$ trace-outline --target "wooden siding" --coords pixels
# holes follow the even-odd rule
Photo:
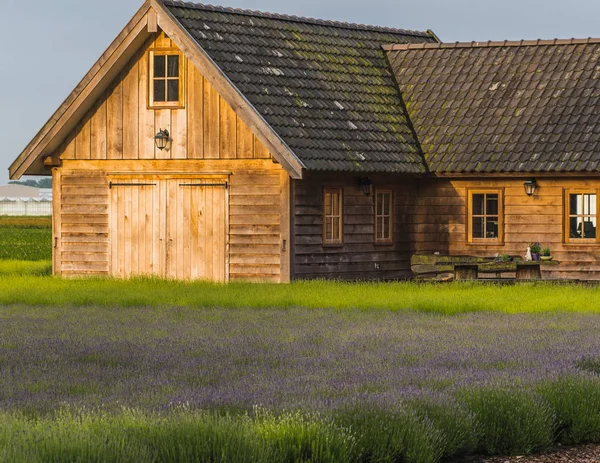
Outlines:
[[[414,251],[414,227],[412,213],[415,191],[413,180],[397,176],[387,175],[368,175],[374,183],[374,190],[378,187],[393,190],[393,242],[389,244],[375,244],[374,227],[374,195],[366,197],[359,187],[357,175],[339,173],[331,174],[305,173],[305,180],[293,180],[293,225],[294,235],[293,276],[298,279],[328,278],[356,280],[410,278],[410,258]],[[323,245],[323,188],[341,188],[343,192],[343,245]]]
[[[55,189],[61,192],[54,197],[60,212],[55,218],[55,233],[60,245],[55,254],[55,273],[67,276],[102,275],[112,274],[126,276],[132,274],[131,269],[112,268],[118,257],[110,255],[115,249],[110,224],[111,192],[108,181],[121,174],[126,178],[136,175],[144,174],[154,178],[177,175],[187,179],[192,171],[195,176],[219,174],[219,178],[229,178],[228,201],[228,227],[227,234],[229,248],[225,250],[230,280],[241,279],[278,282],[289,280],[288,251],[281,250],[283,239],[289,244],[289,236],[285,226],[286,211],[281,212],[289,182],[280,165],[269,160],[161,161],[151,160],[123,161],[72,161],[64,160],[62,169],[55,169]],[[134,221],[140,215],[132,214],[125,215]],[[169,275],[178,276],[177,271],[168,270]],[[184,247],[175,251],[183,255]],[[181,233],[186,234],[183,225]],[[149,198],[145,194],[144,203]],[[227,243],[217,243],[219,247]],[[186,198],[181,198],[185,205]]]
[[[176,48],[168,37],[161,33],[155,35],[152,41],[140,50],[62,144],[54,155],[66,160],[173,159],[270,159],[271,154],[241,120],[210,83],[188,60],[184,58],[184,107],[180,109],[148,109],[149,73],[148,51],[157,48]],[[156,148],[153,139],[159,129],[168,129],[172,141],[168,149],[161,151]]]
[[[538,188],[534,197],[529,197],[525,194],[523,184],[526,178],[514,179],[491,178],[485,179],[452,179],[420,180],[418,184],[415,214],[416,252],[428,253],[439,252],[443,254],[490,256],[499,253],[524,256],[529,243],[537,241],[551,247],[553,256],[562,263],[557,267],[542,268],[544,278],[600,279],[600,244],[565,244],[563,226],[563,189],[574,188],[600,188],[600,180],[571,178],[537,178]],[[468,189],[488,189],[492,188],[504,189],[504,244],[490,244],[468,243],[466,233],[466,198]]]

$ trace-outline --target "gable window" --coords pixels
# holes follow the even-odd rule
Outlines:
[[[577,191],[567,190],[565,195],[566,197],[566,205],[565,218],[566,216],[565,242],[570,242],[574,243],[581,242],[596,242],[598,238],[597,235],[597,190]]]
[[[392,223],[393,217],[392,210],[393,206],[392,201],[392,190],[377,189],[375,195],[375,243],[392,243]]]
[[[149,63],[150,67],[149,72],[149,108],[171,107],[183,107],[183,92],[184,88],[183,81],[183,64],[184,60],[178,51],[162,51],[154,50],[149,52]]]
[[[468,193],[467,242],[476,243],[502,243],[503,237],[503,215],[502,190],[470,190]]]
[[[343,204],[342,189],[332,189],[328,188],[324,190],[324,197],[323,244],[341,244],[343,235]]]

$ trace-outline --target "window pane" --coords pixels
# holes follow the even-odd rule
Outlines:
[[[569,194],[570,198],[569,202],[570,206],[570,215],[582,214],[583,212],[582,201],[583,203],[582,195],[580,194]]]
[[[475,215],[483,215],[484,213],[484,201],[485,195],[483,194],[473,194],[472,197],[472,205],[473,209],[472,214]]]
[[[169,55],[168,57],[167,76],[170,77],[179,77],[179,56],[177,55]]]
[[[570,217],[569,220],[569,237],[572,239],[577,238],[581,238],[582,236],[582,232],[581,217]],[[574,196],[576,195],[572,195],[570,196]]]
[[[154,77],[165,77],[165,71],[166,67],[165,56],[163,55],[154,55]]]
[[[596,238],[596,218],[594,217],[585,217],[583,224],[583,237],[586,238]]]
[[[326,217],[326,221],[325,224],[326,230],[325,234],[326,240],[332,240],[332,221],[331,217]]]
[[[383,212],[383,203],[382,205],[383,195],[380,193],[378,193],[377,196],[376,205],[377,209],[376,214],[379,216],[381,216]]]
[[[472,224],[472,237],[475,238],[483,238],[485,237],[484,232],[484,221],[483,217],[473,217]]]
[[[332,213],[332,209],[331,205],[332,195],[329,193],[325,193],[325,214],[327,215],[331,215]]]
[[[154,80],[154,101],[161,102],[162,100],[162,102],[166,101],[166,94],[165,81],[163,80]]]
[[[488,216],[486,222],[486,238],[498,238],[498,228],[499,224],[498,217],[496,216]]]
[[[339,194],[337,193],[332,193],[332,198],[333,214],[334,216],[338,216],[340,214],[339,209]]]
[[[588,214],[593,215],[597,214],[596,213],[596,195],[594,194],[584,194],[583,197],[583,214],[588,215]]]
[[[333,220],[333,239],[335,240],[339,240],[340,236],[339,235],[339,227],[340,221],[339,217],[334,217]]]
[[[383,218],[381,217],[377,217],[377,233],[376,238],[378,239],[382,239],[384,235],[383,234]]]
[[[175,101],[176,103],[179,99],[179,80],[175,79],[169,79],[168,82],[168,97],[167,101],[171,102]]]
[[[389,239],[390,237],[390,219],[389,217],[385,217],[384,220],[384,231],[383,238],[385,239]]]
[[[498,194],[487,194],[486,197],[486,214],[491,215],[498,215]]]

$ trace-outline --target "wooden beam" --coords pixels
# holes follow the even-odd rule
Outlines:
[[[148,33],[157,33],[158,31],[157,16],[156,12],[152,9],[151,8],[148,12],[147,17],[147,29]]]
[[[157,11],[158,25],[182,51],[197,69],[218,92],[221,96],[231,107],[245,124],[250,128],[270,152],[275,159],[279,161],[288,172],[292,178],[301,179],[304,166],[291,150],[245,97],[187,31],[179,23],[162,3],[156,0],[149,0],[153,8]]]
[[[61,161],[59,157],[57,156],[47,156],[45,157],[44,158],[44,166],[48,169],[50,169],[54,167],[60,167],[61,165]]]
[[[146,30],[147,22],[147,13],[150,8],[150,0],[147,0],[137,13],[77,86],[9,168],[10,179],[19,178],[26,173],[28,168],[46,152],[53,152],[62,140],[90,108],[120,70],[120,64],[124,64],[146,40],[149,35]]]
[[[290,270],[291,241],[290,232],[290,177],[287,171],[283,170],[280,173],[280,227],[281,243],[280,266],[280,283],[289,283],[291,279]]]

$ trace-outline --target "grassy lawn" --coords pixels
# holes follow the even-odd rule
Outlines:
[[[23,260],[30,261],[51,260],[52,252],[51,217],[20,217],[0,216],[0,260]]]

